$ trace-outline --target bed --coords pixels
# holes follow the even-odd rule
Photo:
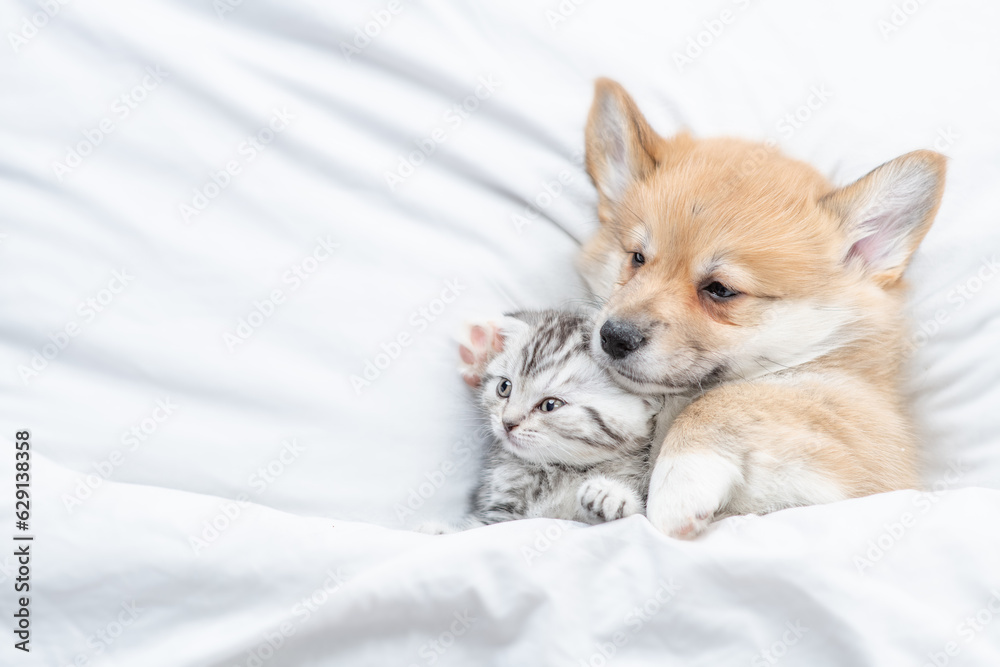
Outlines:
[[[64,666],[463,665],[1000,665],[1000,267],[998,98],[1000,7],[980,3],[848,2],[823,7],[783,0],[694,3],[548,1],[483,4],[398,0],[352,3],[215,0],[71,3],[10,1],[0,7],[11,50],[3,55],[0,258],[4,384],[2,489],[15,488],[15,434],[28,430],[32,450],[30,527],[17,531],[13,493],[5,490],[0,516],[15,536],[31,535],[30,653],[16,649],[7,628],[0,664]],[[413,532],[422,521],[459,518],[474,484],[482,441],[468,390],[459,378],[454,337],[464,322],[517,308],[575,305],[587,296],[573,266],[576,250],[594,229],[596,194],[582,167],[583,128],[596,76],[621,80],[657,131],[740,136],[773,143],[844,184],[905,151],[928,147],[950,156],[948,188],[936,223],[911,266],[912,399],[925,444],[924,489],[721,521],[696,541],[669,540],[639,516],[598,526],[535,518],[439,537]],[[0,612],[16,630],[18,558],[6,547],[0,557]]]

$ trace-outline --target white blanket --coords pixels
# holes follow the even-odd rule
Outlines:
[[[0,247],[0,368],[5,369],[0,434],[9,444],[0,472],[0,525],[14,530],[14,434],[32,431],[30,654],[14,649],[15,547],[0,549],[0,664],[6,665],[681,665],[1000,665],[1000,354],[999,204],[1000,148],[995,85],[1000,8],[979,3],[851,2],[821,7],[784,0],[689,3],[507,2],[490,5],[390,0],[362,3],[254,1],[7,2],[0,7],[10,49],[1,58]],[[912,265],[914,411],[926,435],[927,489],[724,521],[691,544],[664,538],[640,516],[596,527],[546,520],[512,522],[442,538],[409,532],[418,522],[462,515],[476,472],[475,410],[457,372],[453,335],[463,321],[516,308],[571,304],[585,295],[572,265],[579,243],[595,228],[595,193],[581,166],[583,127],[596,75],[620,79],[658,130],[769,139],[843,183],[908,150],[931,147],[950,155],[949,184],[938,220]]]

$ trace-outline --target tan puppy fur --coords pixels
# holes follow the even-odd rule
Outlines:
[[[603,306],[593,334],[593,351],[623,384],[635,391],[673,395],[673,407],[662,418],[663,442],[655,461],[648,501],[648,518],[668,535],[692,537],[714,520],[731,514],[760,513],[917,486],[916,441],[899,386],[905,358],[902,273],[934,219],[944,187],[945,157],[919,150],[888,162],[852,184],[837,190],[812,167],[756,144],[732,139],[696,140],[685,134],[663,139],[653,131],[623,88],[611,80],[599,79],[586,131],[587,168],[599,191],[600,230],[583,248],[579,268]]]

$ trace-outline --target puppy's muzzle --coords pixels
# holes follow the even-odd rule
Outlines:
[[[601,348],[613,359],[620,360],[643,346],[648,341],[636,325],[626,320],[608,319],[600,329]]]

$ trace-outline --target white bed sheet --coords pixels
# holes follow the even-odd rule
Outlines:
[[[1000,665],[1000,620],[968,634],[967,617],[1000,613],[996,512],[1000,503],[1000,279],[995,280],[998,227],[997,9],[970,2],[925,4],[903,20],[890,3],[848,2],[825,10],[785,1],[716,3],[507,3],[493,7],[453,3],[167,2],[102,2],[61,5],[34,33],[22,23],[41,11],[33,2],[3,2],[0,17],[16,36],[2,62],[0,297],[3,304],[0,368],[5,369],[0,434],[29,427],[38,455],[34,476],[34,632],[30,656],[0,647],[0,664],[31,664],[214,665],[261,664],[748,664],[810,664],[923,664],[944,655],[949,664]],[[657,129],[769,139],[844,182],[909,149],[935,147],[952,157],[945,203],[913,266],[914,400],[925,433],[929,496],[908,492],[725,522],[694,544],[659,537],[641,517],[591,529],[553,521],[520,522],[437,539],[405,531],[421,521],[459,516],[474,480],[477,446],[473,409],[456,373],[452,335],[464,320],[513,308],[570,304],[585,295],[572,267],[576,245],[594,229],[594,193],[580,165],[583,125],[596,75],[622,80]],[[12,618],[11,557],[2,558],[0,612]],[[294,605],[329,580],[337,590],[307,615]],[[295,632],[264,660],[266,636],[287,621]],[[659,592],[664,601],[636,627],[634,613]],[[96,633],[113,631],[121,615],[137,617],[108,645]],[[701,38],[701,54],[679,67],[676,55]],[[0,464],[0,484],[11,489],[11,466]],[[10,526],[12,503],[3,502],[0,519]]]

